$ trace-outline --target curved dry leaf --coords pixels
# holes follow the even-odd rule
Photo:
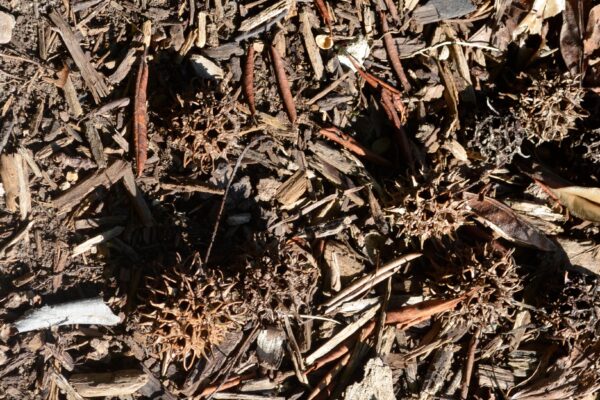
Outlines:
[[[600,188],[596,188],[573,186],[566,186],[559,188],[549,188],[558,199],[562,205],[568,208],[571,213],[577,217],[590,221],[596,222],[600,222]]]
[[[577,3],[573,0],[567,0],[560,34],[560,51],[564,61],[571,74],[575,76],[581,73],[581,64],[583,52],[581,37],[581,28],[578,21],[577,14]]]
[[[480,217],[482,223],[488,226],[506,240],[521,245],[536,248],[543,251],[551,251],[555,250],[555,245],[542,233],[532,225],[516,214],[511,208],[496,200],[485,196],[481,201],[477,194],[465,192],[464,195],[467,201],[467,205],[474,213]]]

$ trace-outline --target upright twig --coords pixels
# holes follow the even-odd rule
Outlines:
[[[147,149],[148,145],[147,130],[147,93],[148,71],[148,65],[146,59],[150,43],[151,29],[151,21],[146,21],[143,26],[144,44],[144,49],[138,69],[137,77],[136,81],[134,99],[133,126],[134,149],[136,158],[136,168],[138,177],[142,175],[147,158]]]
[[[380,11],[380,17],[383,35],[383,41],[385,46],[389,61],[396,75],[400,81],[405,91],[407,92],[411,90],[411,86],[407,78],[399,57],[399,54],[395,43],[393,38],[389,32],[388,21],[387,23],[386,15],[384,11]]]
[[[474,364],[475,357],[475,353],[478,343],[480,330],[478,329],[473,335],[469,343],[467,358],[463,374],[461,390],[461,400],[466,400],[468,397],[469,388]]]
[[[323,19],[329,30],[330,35],[332,34],[331,15],[330,17],[329,11],[327,5],[324,0],[314,0],[314,2],[318,9]]]
[[[280,93],[288,116],[291,122],[294,124],[297,118],[297,114],[293,97],[290,87],[289,81],[285,72],[283,61],[274,44],[271,44],[270,51],[272,61]]]

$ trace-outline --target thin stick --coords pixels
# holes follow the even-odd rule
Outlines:
[[[353,138],[334,127],[321,129],[318,133],[337,143],[359,156],[361,156],[379,165],[392,168],[393,164],[384,158],[365,147]]]
[[[411,90],[411,86],[408,80],[400,60],[398,52],[396,45],[392,36],[387,34],[389,30],[388,23],[386,18],[386,14],[382,11],[380,11],[380,18],[382,27],[383,35],[383,39],[384,45],[386,49],[389,61],[392,66],[396,75],[400,81],[405,91],[407,92]]]
[[[478,344],[480,330],[478,328],[471,338],[468,349],[468,354],[464,370],[462,382],[461,393],[461,400],[466,400],[468,397],[469,388],[474,364],[475,355],[475,351]]]
[[[263,135],[256,138],[249,143],[244,149],[238,159],[233,170],[225,190],[215,224],[213,230],[211,238],[204,261],[204,265],[208,263],[211,253],[212,248],[217,234],[228,194],[237,172],[245,155],[249,149],[262,140],[269,139],[269,137]]]
[[[305,104],[310,105],[311,105],[328,94],[338,86],[347,78],[352,74],[352,71],[349,71],[345,73],[339,78],[313,97]]]
[[[404,56],[399,57],[402,58],[409,58],[413,57],[417,55],[426,53],[427,51],[436,49],[440,47],[451,45],[457,45],[471,47],[479,48],[496,52],[501,52],[503,51],[495,47],[484,44],[482,44],[486,42],[473,42],[457,41],[447,40],[449,41],[444,41],[416,51]]]

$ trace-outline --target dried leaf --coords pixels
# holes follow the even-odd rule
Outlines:
[[[281,57],[273,43],[270,47],[270,53],[280,93],[281,94],[286,111],[291,122],[295,123],[297,116],[294,100],[291,91],[290,86]]]
[[[485,196],[481,201],[477,194],[465,192],[464,194],[467,201],[467,206],[476,214],[481,218],[482,222],[508,241],[521,245],[536,248],[543,251],[551,251],[555,250],[555,245],[546,236],[516,214],[511,208],[496,200]]]
[[[513,39],[525,34],[536,35],[541,34],[544,19],[552,17],[563,11],[565,8],[565,0],[534,0],[531,10],[519,24],[513,33]]]
[[[549,188],[553,194],[557,197],[561,204],[568,208],[571,213],[576,216],[583,219],[595,222],[600,222],[600,188],[572,186],[561,187]]]
[[[583,54],[585,61],[585,81],[586,85],[597,88],[600,87],[600,5],[597,5],[590,10],[583,46]]]
[[[253,44],[249,42],[247,53],[247,55],[244,68],[243,85],[244,94],[248,103],[249,108],[252,116],[254,116],[256,112],[255,104],[254,81],[254,64],[255,52]]]
[[[563,21],[560,33],[560,48],[561,54],[566,65],[572,75],[576,76],[581,73],[582,59],[583,55],[581,27],[579,25],[579,20],[578,15],[581,10],[578,10],[578,2],[575,0],[566,0],[565,12],[563,14]]]

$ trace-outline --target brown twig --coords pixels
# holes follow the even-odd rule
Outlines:
[[[134,148],[136,159],[136,168],[138,177],[142,175],[147,158],[148,139],[147,136],[147,97],[148,65],[146,59],[148,53],[149,39],[151,29],[150,22],[146,21],[143,28],[145,40],[144,49],[138,70],[135,88],[134,101],[133,105],[134,109],[133,114],[133,128]]]
[[[428,300],[412,305],[401,307],[400,309],[387,312],[385,321],[386,325],[396,325],[397,330],[404,330],[428,319],[435,315],[454,308],[458,304],[462,301],[472,296],[478,288],[475,288],[454,299],[446,300],[440,299]],[[317,370],[323,366],[344,356],[349,352],[357,338],[351,337],[343,342],[330,353],[317,360],[307,371],[307,373]],[[363,341],[372,334],[376,325],[375,321],[372,321],[364,327],[358,339],[358,340]]]
[[[400,19],[397,8],[393,0],[385,0],[385,4],[395,22],[398,23],[400,22]]]
[[[329,398],[332,392],[332,388],[330,384],[333,380],[341,371],[347,364],[350,359],[351,355],[349,351],[320,381],[309,395],[306,400],[314,400],[317,396],[325,398]],[[321,394],[321,396],[318,395]]]
[[[366,148],[353,138],[344,133],[337,128],[333,127],[328,128],[324,128],[319,131],[320,134],[339,144],[359,156],[364,157],[373,162],[382,166],[389,167],[393,165],[386,159]]]
[[[293,97],[290,87],[289,81],[286,75],[283,61],[276,48],[273,44],[270,45],[270,51],[272,62],[280,92],[286,111],[291,122],[294,124],[297,118],[297,114]]]
[[[467,358],[464,370],[461,389],[461,400],[466,400],[468,397],[469,388],[474,364],[475,356],[475,351],[477,347],[479,338],[479,328],[473,335],[469,343],[468,352]]]
[[[371,86],[375,89],[380,89],[384,88],[388,90],[393,93],[400,94],[399,90],[387,83],[368,72],[364,70],[356,60],[351,54],[346,54],[348,58],[352,63],[355,68],[361,77]]]
[[[255,103],[254,80],[254,66],[255,52],[254,48],[253,43],[249,43],[246,60],[244,68],[243,85],[244,94],[248,103],[249,108],[252,116],[254,116],[256,112]]]
[[[332,33],[331,20],[331,18],[328,8],[324,0],[314,0],[314,2],[318,9],[321,15],[329,30],[331,36]]]
[[[207,387],[203,390],[199,396],[201,398],[212,395],[213,393],[231,388],[237,386],[242,382],[246,380],[252,379],[256,377],[256,371],[254,371],[249,373],[242,375],[234,377],[224,382],[217,385],[212,385]]]
[[[383,35],[383,41],[385,46],[389,61],[396,75],[400,81],[405,91],[407,92],[411,90],[411,86],[408,80],[400,60],[398,51],[395,43],[393,38],[389,32],[388,21],[387,23],[386,14],[382,11],[380,11],[380,18],[382,27]]]

